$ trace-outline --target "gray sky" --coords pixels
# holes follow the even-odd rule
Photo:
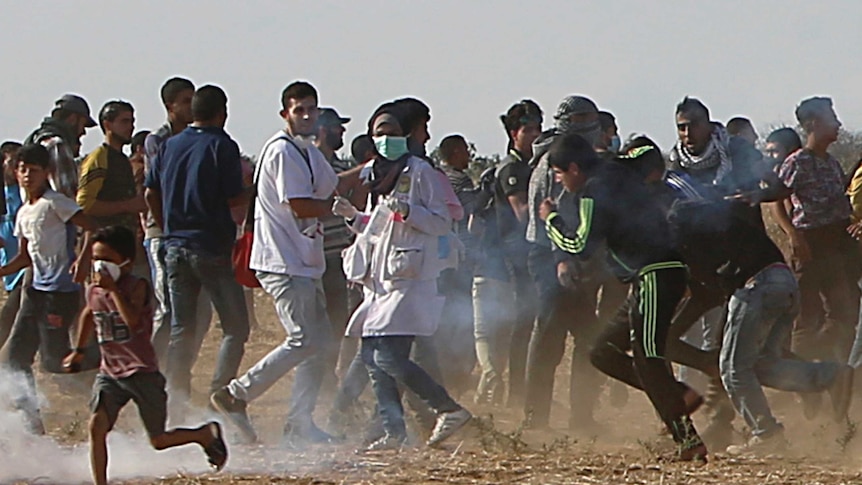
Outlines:
[[[479,153],[503,152],[506,140],[498,118],[512,103],[529,96],[543,107],[547,127],[558,102],[567,94],[586,94],[617,115],[622,135],[635,131],[650,133],[666,150],[675,139],[673,109],[685,94],[701,97],[719,121],[744,113],[759,127],[771,122],[792,122],[794,105],[802,98],[816,94],[833,96],[840,117],[850,129],[862,128],[861,1],[726,0],[721,2],[619,1],[458,1],[267,1],[119,2],[91,1],[15,2],[4,0],[0,43],[5,74],[0,102],[0,139],[23,139],[51,109],[54,100],[66,91],[84,95],[94,112],[110,98],[131,100],[137,110],[137,129],[158,127],[165,117],[157,95],[162,82],[174,74],[189,77],[197,84],[216,83],[225,88],[230,99],[228,129],[246,152],[256,153],[265,139],[283,125],[277,114],[280,90],[292,80],[307,79],[319,89],[321,103],[353,118],[346,141],[363,131],[368,116],[379,102],[410,94],[425,100],[432,108],[432,144],[457,131],[476,143]],[[83,141],[88,152],[102,140],[97,127]]]

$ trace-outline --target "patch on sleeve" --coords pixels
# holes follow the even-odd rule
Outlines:
[[[518,181],[517,177],[513,176],[510,176],[507,181],[508,183],[508,185],[513,186],[517,185]]]

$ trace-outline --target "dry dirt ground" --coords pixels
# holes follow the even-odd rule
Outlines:
[[[559,366],[553,417],[560,433],[519,432],[519,413],[503,409],[478,408],[472,405],[472,394],[459,397],[481,419],[449,441],[445,450],[430,450],[420,446],[396,452],[360,455],[353,453],[359,442],[358,433],[338,446],[315,448],[301,452],[284,449],[278,445],[289,396],[290,375],[250,406],[250,413],[266,445],[259,446],[231,445],[231,459],[223,473],[207,473],[201,453],[192,447],[150,454],[140,438],[143,429],[133,405],[124,409],[116,430],[139,439],[136,451],[113,457],[115,462],[140,460],[138,471],[121,473],[123,478],[114,483],[219,484],[238,483],[332,484],[351,483],[376,484],[460,483],[587,484],[611,483],[642,484],[862,484],[861,439],[855,437],[855,430],[841,429],[825,421],[804,421],[792,396],[771,394],[777,416],[787,425],[787,435],[794,447],[782,456],[734,458],[715,452],[707,465],[671,463],[662,457],[672,449],[670,441],[659,436],[659,423],[644,396],[632,392],[626,405],[620,409],[609,406],[606,392],[596,416],[606,428],[592,436],[570,436],[566,434],[567,364]],[[64,447],[74,449],[85,467],[87,394],[58,387],[58,379],[39,374],[38,380],[50,406],[44,415],[50,436]],[[284,338],[269,299],[261,293],[255,298],[258,323],[247,346],[243,367],[248,367]],[[195,371],[193,404],[204,408],[209,377],[220,332],[216,324],[208,337]],[[332,390],[323,391],[318,408],[318,423],[325,426]],[[57,483],[56,476],[49,478],[30,477],[30,483]],[[862,404],[857,403],[853,420],[862,419]],[[370,405],[371,399],[367,391],[362,400]],[[0,455],[0,468],[5,459]]]

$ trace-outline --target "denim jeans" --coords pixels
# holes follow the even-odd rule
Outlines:
[[[378,402],[378,407],[384,430],[391,436],[401,438],[406,436],[406,430],[398,385],[401,384],[418,396],[423,402],[437,414],[454,411],[460,409],[444,388],[436,382],[420,367],[409,358],[414,336],[386,336],[384,337],[362,337],[361,350],[362,358],[368,370],[372,386]]]
[[[157,304],[153,319],[153,330],[152,341],[159,362],[166,362],[170,337],[172,316],[167,274],[165,266],[165,250],[162,238],[153,238],[143,241],[149,263],[154,294]],[[212,308],[211,301],[204,288],[200,293],[197,309],[198,311],[191,365],[193,366],[197,358],[204,339],[210,327],[212,319]]]
[[[283,376],[295,367],[296,373],[292,388],[287,422],[301,431],[310,427],[325,368],[325,358],[329,347],[333,345],[331,337],[331,326],[326,309],[326,303],[322,282],[311,278],[260,272],[256,273],[263,289],[273,297],[279,319],[287,335],[285,340],[240,377],[231,381],[228,387],[233,396],[244,401],[252,401],[261,395]]]
[[[475,276],[473,283],[473,301],[475,352],[481,368],[481,375],[476,396],[481,400],[490,396],[495,399],[502,399],[504,392],[503,376],[508,359],[514,321],[514,291],[511,282],[483,276]]]
[[[772,414],[762,389],[762,385],[781,390],[795,392],[819,392],[830,385],[839,367],[838,363],[816,363],[784,358],[784,351],[790,339],[794,320],[799,313],[800,295],[798,284],[791,270],[783,264],[775,264],[764,269],[748,281],[745,287],[738,289],[730,299],[728,317],[726,321],[719,365],[723,383],[736,409],[742,416],[754,434],[767,436],[779,430],[781,426]]]
[[[165,262],[172,313],[171,333],[167,359],[166,373],[171,399],[174,403],[186,402],[190,394],[192,364],[194,360],[200,289],[205,289],[211,297],[220,321],[223,335],[210,388],[210,393],[225,386],[235,377],[244,353],[244,346],[249,334],[248,317],[243,289],[235,279],[229,254],[217,255],[184,247],[170,246],[165,253]],[[182,407],[175,407],[178,412]]]

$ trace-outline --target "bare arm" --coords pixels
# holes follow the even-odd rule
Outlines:
[[[769,206],[776,221],[784,233],[788,235],[793,258],[800,262],[806,262],[812,260],[811,252],[804,235],[794,227],[788,213],[789,200],[785,199],[770,203]]]
[[[161,191],[154,189],[148,187],[145,191],[145,197],[146,203],[150,211],[157,226],[162,230],[164,229],[163,216],[163,212],[161,196]]]
[[[139,280],[133,289],[130,298],[126,299],[121,294],[112,279],[110,285],[109,293],[125,323],[134,331],[139,324],[141,313],[146,303],[147,293],[147,283],[143,280]]]
[[[529,219],[529,206],[527,200],[527,192],[519,192],[509,196],[507,198],[519,222],[523,224],[527,224]]]
[[[319,199],[303,198],[294,198],[288,200],[291,208],[298,218],[318,218],[327,216],[331,214],[332,199],[327,199],[323,200]]]
[[[19,250],[17,255],[5,265],[0,268],[0,277],[13,274],[31,265],[32,263],[29,251],[28,239],[21,237],[19,240]]]

